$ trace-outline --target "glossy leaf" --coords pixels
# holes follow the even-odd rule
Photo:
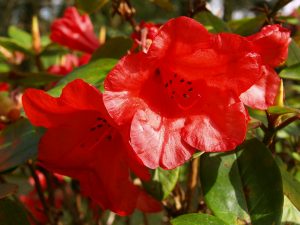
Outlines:
[[[86,12],[86,13],[90,13],[94,12],[98,10],[108,2],[110,0],[76,0],[76,6],[80,9]]]
[[[202,11],[196,15],[194,19],[198,21],[208,28],[208,30],[215,33],[222,32],[231,32],[230,28],[228,26],[223,20],[216,16],[211,13],[212,12],[206,11]]]
[[[6,198],[0,200],[0,218],[1,224],[6,225],[30,225],[30,224],[27,217],[25,209],[21,204],[14,201],[10,199]]]
[[[114,66],[117,62],[117,60],[115,59],[109,59],[103,58],[105,59],[99,59],[92,62],[77,69],[76,69],[72,72],[59,81],[57,85],[52,89],[48,92],[52,95],[55,96],[59,96],[63,87],[68,83],[78,78],[82,79],[87,82],[91,84],[99,87],[102,83],[108,73]]]
[[[0,199],[7,197],[9,195],[13,194],[17,192],[18,186],[14,184],[6,183],[1,183],[0,186]]]
[[[132,46],[133,43],[131,39],[123,37],[115,37],[106,41],[104,45],[100,46],[100,47],[93,55],[92,60],[102,58],[110,58],[119,59],[123,56],[126,55]]]
[[[41,133],[41,131],[34,128],[27,119],[20,119],[20,120],[11,125],[6,127],[0,134],[0,173],[13,168],[23,163],[29,159],[35,156],[37,152],[37,147]]]
[[[179,173],[180,169],[178,168],[171,170],[164,170],[160,168],[158,168],[153,172],[151,181],[147,182],[143,182],[144,187],[147,191],[149,193],[157,199],[162,200],[168,197],[171,192],[174,188],[177,182],[179,177]]]
[[[287,66],[291,66],[296,64],[300,64],[300,48],[294,40],[292,40],[289,46],[288,53],[288,57],[286,61]]]
[[[223,221],[214,216],[206,214],[199,214],[193,213],[191,214],[186,214],[178,217],[172,220],[171,223],[173,225],[226,225]]]
[[[205,154],[201,157],[200,170],[200,176],[205,200],[208,206],[213,212],[217,216],[228,224],[233,225],[249,224],[256,225],[276,225],[280,223],[283,201],[283,193],[282,182],[280,172],[269,150],[259,140],[253,139],[246,142],[237,151],[226,153]]]
[[[299,182],[287,171],[283,162],[278,158],[276,158],[276,162],[280,169],[281,174],[283,183],[283,189],[284,193],[290,200],[299,211],[300,209],[300,182]]]
[[[8,35],[13,39],[19,44],[22,46],[23,46],[28,49],[30,49],[32,46],[32,39],[31,35],[27,32],[15,26],[10,26],[8,31]]]
[[[300,64],[296,64],[290,67],[288,67],[282,70],[279,74],[280,77],[282,78],[294,80],[300,80]]]
[[[0,37],[0,45],[13,52],[14,51],[18,51],[22,52],[26,54],[32,55],[32,52],[23,46],[13,39],[8,38],[4,37]]]

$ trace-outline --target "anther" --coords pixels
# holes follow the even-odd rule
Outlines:
[[[169,82],[171,85],[173,81],[171,80],[169,80]]]
[[[98,128],[100,128],[104,126],[102,124],[98,124],[97,127]]]
[[[189,98],[189,95],[185,94],[183,94],[184,99],[185,98]]]
[[[156,75],[160,75],[160,69],[158,68],[156,68],[155,73]]]
[[[184,81],[184,79],[181,79],[180,82],[183,83]]]
[[[166,89],[168,87],[168,83],[166,83],[165,86]]]
[[[112,140],[112,136],[110,135],[108,135],[107,138],[107,140],[110,140],[108,141]]]
[[[176,72],[175,74],[174,72],[174,78],[178,77],[177,76]]]
[[[193,91],[193,88],[189,88],[188,91],[191,92]]]
[[[90,131],[95,131],[96,129],[96,127],[92,127],[91,129],[90,127]]]
[[[187,82],[188,85],[192,85],[192,82],[190,81]]]

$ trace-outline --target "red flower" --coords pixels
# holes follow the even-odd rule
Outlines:
[[[130,128],[130,142],[135,152],[145,165],[151,168],[161,167],[171,169],[187,161],[196,149],[213,152],[232,150],[244,140],[248,121],[248,115],[242,103],[239,99],[240,94],[246,91],[262,76],[261,69],[261,59],[259,54],[253,51],[253,44],[245,38],[237,35],[224,33],[218,34],[210,34],[200,23],[185,17],[181,17],[169,21],[160,29],[147,53],[132,54],[124,57],[108,75],[105,81],[104,103],[109,113],[117,124],[127,124]]]
[[[91,54],[99,47],[99,41],[94,33],[93,26],[89,17],[87,14],[81,16],[75,7],[70,7],[66,9],[63,17],[54,21],[51,27],[51,33],[50,37],[53,42],[56,42],[71,49],[82,51]]]
[[[47,70],[47,72],[54,74],[61,75],[66,75],[71,72],[72,72],[74,68],[84,65],[88,63],[91,57],[91,55],[89,54],[83,54],[79,59],[76,55],[70,54],[68,54],[64,56],[62,61],[61,61],[60,65],[54,65],[50,66]]]
[[[38,90],[30,89],[26,91],[23,97],[24,110],[31,121],[34,125],[48,128],[47,132],[42,138],[39,146],[38,159],[43,166],[50,170],[79,180],[84,193],[99,204],[102,208],[111,210],[121,215],[130,214],[136,208],[149,212],[160,210],[160,204],[150,197],[141,189],[130,181],[130,169],[138,175],[145,179],[149,177],[147,169],[137,162],[133,155],[129,155],[133,152],[128,150],[129,145],[124,142],[119,132],[110,121],[103,104],[102,95],[97,89],[80,80],[75,80],[67,85],[63,90],[60,98],[54,98],[42,91]]]
[[[248,90],[240,96],[241,100],[247,105],[254,108],[261,109],[266,109],[270,106],[273,105],[279,88],[280,83],[280,79],[277,74],[273,68],[279,65],[284,62],[287,57],[288,52],[288,48],[290,41],[290,31],[284,28],[279,25],[269,25],[265,27],[258,33],[248,37],[248,40],[254,44],[254,49],[261,57],[264,65],[263,68],[263,76]]]

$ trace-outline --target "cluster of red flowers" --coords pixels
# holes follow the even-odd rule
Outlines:
[[[52,97],[40,90],[28,89],[23,96],[24,109],[33,125],[46,127],[47,131],[40,141],[38,159],[43,166],[50,170],[79,180],[84,193],[105,209],[109,209],[121,215],[129,214],[136,208],[146,212],[154,212],[160,210],[160,204],[146,193],[143,189],[132,182],[131,173],[141,179],[149,179],[147,168],[160,168],[171,169],[177,167],[189,160],[195,151],[216,152],[232,150],[244,141],[249,117],[245,105],[260,109],[265,109],[274,103],[280,82],[274,68],[286,59],[289,42],[289,31],[278,25],[266,26],[258,33],[248,37],[227,33],[211,34],[199,23],[190,18],[180,17],[169,21],[151,34],[152,42],[146,51],[125,55],[107,76],[104,84],[105,90],[103,95],[94,87],[81,80],[76,80],[65,86],[59,99]],[[64,26],[53,28],[52,39],[67,45],[71,48],[91,53],[98,44],[87,28],[92,26],[86,16],[73,19],[65,18],[57,21]],[[67,33],[69,37],[60,38]]]

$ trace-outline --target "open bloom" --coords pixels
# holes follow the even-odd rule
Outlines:
[[[84,65],[88,63],[91,57],[91,55],[89,54],[83,54],[79,59],[76,55],[70,54],[66,54],[61,61],[61,63],[57,65],[53,65],[48,68],[47,71],[48,72],[52,74],[62,75],[66,75],[71,72],[72,72],[74,68]]]
[[[91,54],[99,47],[99,42],[94,32],[92,23],[87,13],[81,16],[75,7],[70,7],[66,9],[63,17],[55,20],[51,26],[51,33],[50,37],[53,42],[56,42],[71,49],[85,52]]]
[[[130,141],[134,151],[147,167],[153,168],[160,167],[171,169],[183,163],[190,158],[196,149],[209,152],[225,151],[232,150],[244,140],[248,121],[248,115],[240,96],[259,81],[263,76],[266,63],[264,53],[260,51],[257,44],[251,37],[247,38],[227,33],[211,34],[199,23],[189,18],[181,17],[171,20],[161,27],[146,54],[142,52],[125,56],[108,75],[105,81],[104,103],[109,113],[118,125],[127,124],[130,128]]]
[[[119,132],[111,122],[104,107],[101,93],[95,88],[81,80],[75,80],[67,85],[63,90],[61,96],[57,98],[52,97],[40,90],[28,89],[23,96],[23,103],[25,112],[32,123],[37,126],[42,126],[48,128],[39,145],[38,160],[44,167],[50,170],[79,180],[83,192],[104,209],[109,209],[121,215],[130,214],[136,208],[147,212],[160,211],[160,204],[153,199],[139,187],[134,185],[130,179],[130,170],[134,172],[143,179],[149,178],[148,170],[145,167],[138,163],[131,151],[127,151],[129,147],[128,143],[124,142]]]
[[[253,43],[254,47],[254,51],[261,55],[262,61],[262,77],[250,88],[244,93],[240,97],[243,102],[250,107],[264,110],[273,105],[280,85],[280,79],[274,69],[274,67],[278,66],[286,60],[288,53],[288,48],[290,41],[290,31],[284,28],[279,25],[268,25],[263,28],[260,32],[250,36],[246,38]]]

